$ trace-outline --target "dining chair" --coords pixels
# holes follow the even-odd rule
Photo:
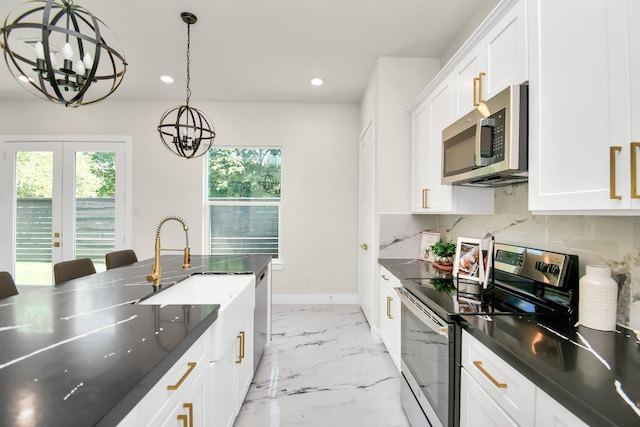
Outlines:
[[[134,263],[138,261],[135,251],[130,249],[122,250],[107,253],[105,256],[106,269],[108,270],[122,266],[129,265]]]
[[[0,271],[0,299],[1,299],[16,295],[19,293],[16,286],[13,278],[9,272],[4,271]]]
[[[96,273],[95,267],[91,259],[87,258],[83,258],[79,259],[71,260],[57,263],[54,266],[54,278],[55,286],[63,282]]]

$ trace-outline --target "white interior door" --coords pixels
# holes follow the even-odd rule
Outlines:
[[[125,202],[127,188],[126,141],[78,140],[74,141],[52,140],[31,140],[6,138],[3,142],[2,223],[2,259],[0,269],[10,271],[18,285],[49,285],[53,284],[52,265],[60,261],[78,258],[91,258],[99,271],[104,269],[104,254],[112,250],[129,246],[126,236],[128,210]]]
[[[359,303],[369,323],[373,326],[374,300],[374,269],[375,265],[374,230],[374,222],[375,218],[374,205],[375,173],[375,132],[372,120],[360,139],[359,158],[359,243],[360,247],[358,259],[359,265],[358,291]]]

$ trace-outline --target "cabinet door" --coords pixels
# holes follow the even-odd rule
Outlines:
[[[381,283],[380,290],[380,332],[383,342],[392,358],[395,351],[394,322],[394,316],[392,312],[392,304],[394,299],[393,295],[385,285]]]
[[[515,3],[513,7],[494,25],[481,42],[482,59],[482,71],[486,74],[481,78],[482,89],[480,94],[483,99],[488,99],[495,95],[505,88],[510,85],[524,83],[527,79],[527,40],[525,6],[525,1],[521,0]]]
[[[529,209],[539,211],[609,211],[637,208],[630,196],[630,142],[630,97],[637,97],[638,68],[637,58],[638,54],[637,29],[627,30],[629,20],[627,7],[638,9],[633,1],[583,0],[568,0],[560,2],[538,1],[530,1],[530,88]],[[629,49],[629,34],[634,38],[635,52]],[[630,64],[635,65],[635,75],[630,76]]]
[[[180,402],[174,408],[172,412],[164,421],[161,425],[163,427],[182,427],[186,426],[201,427],[210,427],[210,421],[210,377],[211,371],[208,365],[205,369],[202,369],[194,381],[185,392]]]
[[[540,389],[536,389],[536,402],[535,427],[546,427],[550,426],[561,427],[585,427],[589,426]]]
[[[425,212],[427,208],[426,201],[428,194],[428,162],[429,158],[428,133],[428,112],[426,108],[428,100],[425,100],[415,108],[411,115],[411,198],[411,211],[414,213],[420,213]]]
[[[511,419],[506,413],[483,389],[468,373],[463,367],[461,370],[460,393],[460,427],[474,427],[478,426],[487,427],[517,427],[518,423]],[[552,425],[548,423],[546,426]]]
[[[478,96],[480,72],[483,71],[483,67],[481,55],[481,48],[478,44],[466,55],[454,69],[453,74],[455,93],[454,99],[455,105],[454,110],[454,117],[457,118],[467,114],[475,108],[474,102],[479,102]]]
[[[235,346],[230,346],[220,359],[211,364],[211,427],[232,427],[235,419],[234,392],[234,368],[233,370],[234,360]]]
[[[243,328],[239,331],[237,336],[238,340],[234,351],[234,415],[238,415],[249,387],[253,376],[253,316],[249,316]]]

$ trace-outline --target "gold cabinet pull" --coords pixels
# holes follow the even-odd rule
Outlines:
[[[237,337],[238,339],[239,337],[239,357],[237,361],[234,363],[238,364],[241,364],[243,359],[245,358],[244,350],[245,344],[245,332],[241,331]]]
[[[479,106],[478,97],[477,98],[478,90],[479,77],[474,77],[473,80],[473,106]]]
[[[388,281],[389,279],[390,278],[386,277],[383,273],[381,276],[385,281]]]
[[[480,361],[473,361],[473,363],[477,368],[483,374],[498,388],[507,388],[507,384],[498,382],[498,381],[482,367],[482,362]]]
[[[178,415],[177,418],[178,421],[182,421],[182,426],[184,427],[188,427],[188,419],[187,415],[180,414],[182,415]]]
[[[365,243],[364,243],[360,245],[360,248],[366,251],[367,249],[368,251],[368,245]]]
[[[186,415],[182,414],[177,416],[178,421],[182,421],[183,425],[183,427],[193,427],[193,404],[191,403],[184,403],[182,408],[188,409],[188,415]]]
[[[391,297],[387,297],[387,316],[389,319],[393,319],[391,312],[391,303],[393,300],[393,298]]]
[[[630,144],[631,148],[631,198],[640,198],[640,194],[638,194],[637,189],[637,150],[640,146],[640,142],[633,142]]]
[[[618,146],[611,146],[610,149],[610,199],[614,199],[619,200],[623,197],[616,195],[616,152],[621,151],[622,147]]]
[[[187,364],[189,368],[188,369],[185,373],[175,385],[169,385],[167,386],[167,390],[171,390],[172,391],[177,390],[193,370],[196,366],[196,362],[188,362]]]
[[[429,189],[423,189],[422,192],[422,208],[427,209],[429,208],[428,203],[428,193]]]
[[[487,101],[483,99],[483,93],[482,95],[483,89],[483,78],[486,74],[485,72],[481,72],[479,73],[478,82],[478,103],[482,103]]]

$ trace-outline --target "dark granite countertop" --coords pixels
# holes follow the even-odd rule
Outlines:
[[[114,425],[124,417],[162,376],[217,318],[219,305],[161,306],[132,304],[153,292],[153,286],[145,281],[153,260],[146,260],[138,263],[70,281],[59,286],[31,291],[0,301],[0,426],[75,426]],[[190,270],[182,270],[182,256],[162,256],[163,284],[169,284],[197,272],[259,272],[269,263],[270,256],[192,256]]]
[[[588,424],[594,426],[640,426],[640,341],[634,332],[621,326],[614,332],[597,331],[578,325],[575,319],[565,317],[504,315],[462,315],[457,318],[461,327],[522,373],[540,388]],[[430,278],[433,272],[426,262],[408,259],[380,259],[379,263],[402,281],[410,290],[416,286],[412,278]],[[422,301],[426,297],[422,291]]]

